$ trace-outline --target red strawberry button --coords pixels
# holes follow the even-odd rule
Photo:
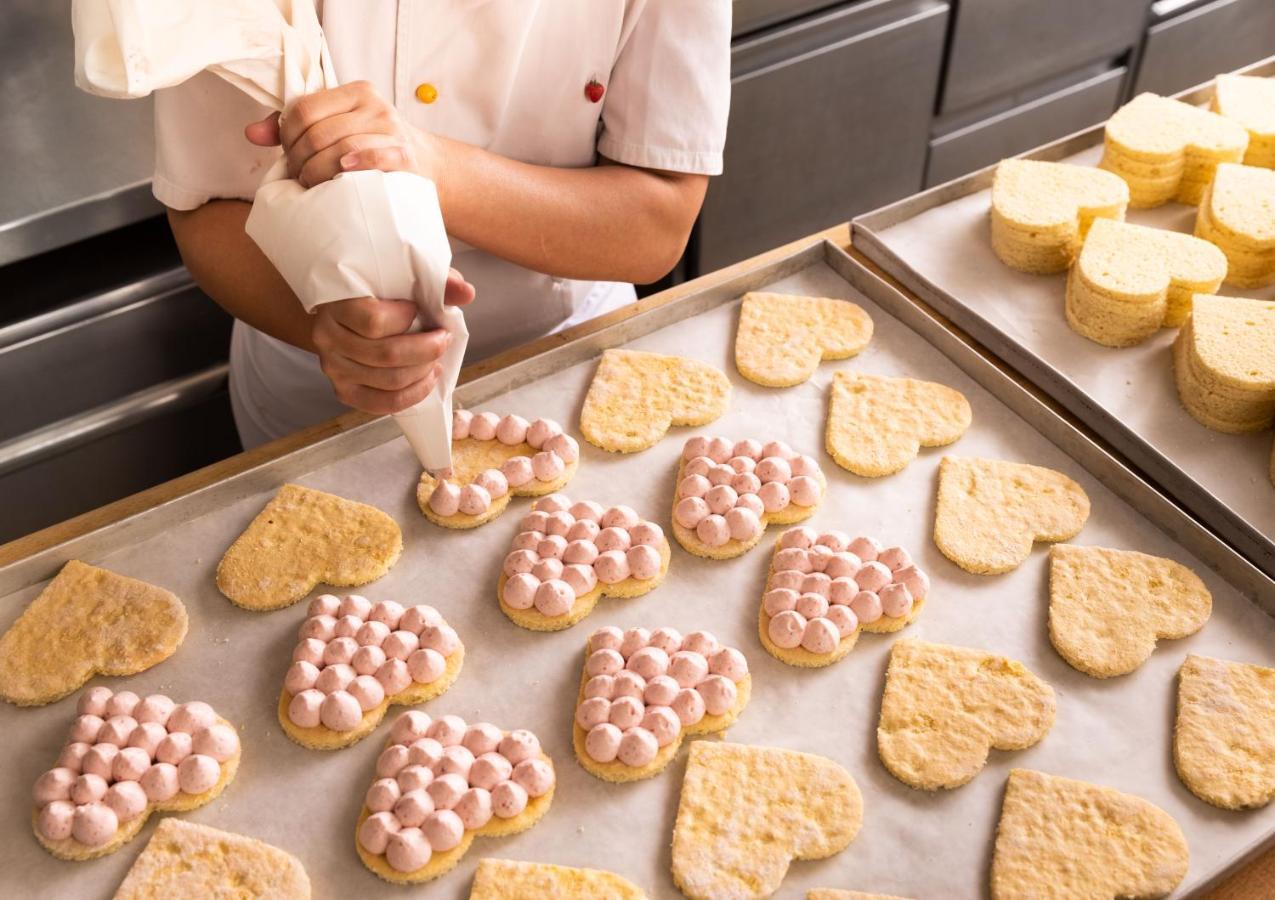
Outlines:
[[[593,103],[600,102],[605,92],[605,86],[593,77],[585,86],[585,94],[588,100]]]

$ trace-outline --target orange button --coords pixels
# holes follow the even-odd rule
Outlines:
[[[425,104],[432,104],[438,99],[438,91],[436,87],[429,83],[421,83],[415,90],[415,95],[417,100]]]

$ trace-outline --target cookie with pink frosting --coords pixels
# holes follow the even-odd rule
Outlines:
[[[130,691],[114,692],[100,685],[82,692],[77,703],[77,714],[54,766],[38,777],[33,788],[32,826],[39,843],[57,858],[85,861],[112,853],[137,835],[153,811],[190,811],[216,798],[235,776],[242,752],[237,730],[202,701],[178,704],[163,694],[141,697]]]
[[[826,494],[827,481],[815,458],[797,452],[782,441],[761,442],[754,439],[735,441],[720,437],[695,436],[686,441],[679,461],[672,515],[673,532],[679,543],[691,554],[723,560],[741,555],[759,543],[768,524],[796,524],[812,515]]]
[[[277,711],[282,728],[292,740],[310,749],[333,750],[351,746],[375,729],[391,705],[421,704],[440,695],[454,683],[463,665],[464,647],[458,635],[432,605],[404,606],[392,600],[373,602],[357,594],[341,598],[326,594],[313,598],[300,628],[290,664],[285,673]]]
[[[739,650],[722,644],[708,631],[696,631],[684,635],[669,626],[650,631],[639,627],[624,631],[609,625],[594,632],[586,643],[585,662],[573,720],[573,744],[579,764],[596,777],[613,782],[628,782],[652,777],[662,771],[676,754],[686,736],[723,732],[738,718],[752,694],[748,662]]]
[[[850,653],[861,631],[884,633],[898,631],[918,618],[930,591],[930,580],[902,547],[886,547],[870,536],[854,537],[835,531],[822,532],[803,526],[787,529],[776,543],[759,612],[759,636],[764,647],[772,656],[790,665],[810,668],[828,666]]]
[[[666,576],[671,556],[670,546],[659,524],[643,519],[632,508],[621,505],[607,508],[593,501],[573,502],[563,494],[553,494],[539,499],[524,519],[503,562],[497,590],[501,609],[515,624],[534,631],[557,631],[572,626],[590,613],[601,597],[634,598],[653,590]]]
[[[489,723],[469,723],[455,714],[435,718],[414,709],[400,714],[393,722],[358,819],[355,836],[356,850],[364,865],[381,879],[400,884],[425,882],[441,876],[456,866],[478,836],[496,837],[515,834],[530,828],[550,809],[556,784],[555,767],[534,733],[526,730],[507,731]]]
[[[452,448],[453,464],[451,477],[439,480],[427,472],[422,474],[417,489],[417,500],[422,513],[431,521],[443,527],[466,529],[482,525],[501,515],[513,496],[543,496],[559,490],[569,482],[578,467],[580,451],[578,442],[564,431],[558,423],[548,419],[527,420],[515,414],[500,416],[494,413],[457,410],[453,413]]]

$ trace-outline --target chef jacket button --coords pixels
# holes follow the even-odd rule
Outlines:
[[[420,102],[426,104],[432,104],[438,99],[438,89],[432,84],[427,82],[423,82],[416,87],[415,92],[416,99]]]

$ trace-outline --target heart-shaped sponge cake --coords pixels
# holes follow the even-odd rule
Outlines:
[[[309,900],[311,893],[310,881],[300,861],[288,853],[256,839],[174,818],[166,818],[160,822],[147,846],[137,858],[112,900],[153,900],[183,897],[254,897],[275,900]]]
[[[112,676],[130,675],[152,667],[172,655],[187,634],[188,618],[184,606],[175,595],[159,587],[71,559],[0,639],[0,698],[20,706],[43,705],[73,692],[96,673]]]
[[[1021,463],[973,458],[944,457],[940,464],[934,540],[941,552],[960,567],[975,574],[998,574],[1013,570],[1029,557],[1034,541],[1061,542],[1077,535],[1087,520],[1091,504],[1083,489],[1072,479],[1054,470]]]
[[[1275,173],[1272,169],[1227,163],[1219,166],[1214,180],[1206,189],[1198,210],[1194,233],[1222,250],[1227,260],[1226,283],[1237,287],[1262,287],[1275,281],[1275,199]]]
[[[207,704],[199,701],[178,705],[164,695],[139,696],[126,690],[116,693],[100,685],[86,691],[79,697],[77,716],[55,766],[41,775],[34,785],[32,822],[37,839],[52,855],[69,860],[93,859],[113,852],[135,836],[153,811],[186,811],[202,806],[218,796],[234,777],[242,754],[237,731]]]
[[[463,665],[464,647],[456,633],[432,606],[419,605],[406,608],[394,601],[371,602],[362,596],[321,595],[312,601],[302,624],[278,703],[278,719],[288,737],[309,749],[332,750],[352,745],[376,729],[391,704],[408,705],[423,703],[440,695],[454,683]]]
[[[800,384],[811,377],[821,361],[849,358],[862,351],[871,340],[874,326],[869,315],[857,304],[841,299],[752,292],[743,297],[735,345],[735,362],[740,375],[763,386],[784,387]]]
[[[611,625],[593,632],[586,646],[585,661],[574,715],[573,742],[579,764],[592,774],[607,781],[624,782],[652,777],[664,769],[677,752],[686,736],[724,732],[739,716],[751,695],[751,680],[746,659],[737,649],[724,646],[710,632],[698,631],[683,636],[674,628],[633,628],[623,632]]]
[[[1275,168],[1275,78],[1221,74],[1216,79],[1211,106],[1212,110],[1241,125],[1247,130],[1249,139],[1243,160],[1246,165]]]
[[[790,665],[809,668],[826,666],[843,658],[853,648],[861,631],[887,633],[899,630],[917,619],[931,588],[928,576],[912,563],[909,553],[901,547],[885,548],[873,538],[862,536],[852,539],[842,531],[821,532],[801,526],[787,530],[777,541],[759,614],[760,643],[772,656]]]
[[[477,527],[498,517],[508,505],[512,496],[542,496],[560,489],[568,483],[578,469],[579,445],[558,423],[548,419],[540,419],[530,422],[517,415],[499,416],[495,413],[458,410],[453,413],[452,444],[452,474],[443,480],[427,472],[422,474],[417,489],[418,506],[429,520],[443,527],[462,529]]]
[[[970,426],[972,415],[968,401],[961,393],[944,385],[908,378],[893,378],[838,370],[832,380],[826,431],[826,449],[839,466],[855,474],[866,477],[879,477],[900,471],[917,456],[921,447],[943,446],[955,442]]]
[[[1141,798],[1104,787],[1024,769],[1013,769],[1008,778],[993,853],[990,892],[993,900],[1035,900],[1042,897],[1092,898],[1159,897],[1169,894],[1187,874],[1189,848],[1179,826],[1169,814]]]
[[[1050,549],[1049,620],[1050,639],[1061,656],[1073,667],[1095,677],[1104,678],[1131,673],[1150,657],[1159,639],[1177,639],[1193,634],[1206,624],[1211,611],[1211,595],[1201,579],[1188,568],[1175,561],[1132,551],[1058,544]]]
[[[646,894],[630,881],[612,873],[595,869],[577,868],[541,863],[486,858],[479,861],[468,900],[532,900],[536,898],[554,898],[558,900],[646,900]]]
[[[1267,429],[1275,419],[1275,302],[1244,298],[1197,294],[1192,312],[1173,345],[1174,375],[1180,401],[1191,416],[1208,428],[1229,433],[1247,433]]]
[[[1073,262],[1094,218],[1124,219],[1130,191],[1124,181],[1116,175],[1093,167],[1023,159],[1006,159],[997,166],[991,193],[991,240],[993,249],[1002,262],[1014,269],[1030,273],[1045,274],[1064,271]]]
[[[727,411],[731,385],[724,373],[709,364],[693,359],[632,350],[612,349],[604,352],[584,401],[580,422],[581,434],[591,443],[607,451],[629,453],[647,449],[661,440],[672,426],[697,426],[712,422]]]
[[[501,609],[516,625],[536,631],[555,631],[570,627],[590,613],[601,597],[634,598],[653,590],[666,576],[672,552],[659,524],[644,520],[629,506],[606,507],[591,501],[572,502],[561,493],[541,498],[522,522],[503,564],[497,590]]]
[[[385,749],[376,761],[376,778],[368,790],[356,830],[356,849],[364,865],[384,880],[404,884],[433,880],[454,868],[478,836],[509,836],[530,828],[550,809],[557,777],[551,759],[543,753],[537,735],[525,730],[506,732],[491,723],[468,724],[456,714],[433,719],[421,711],[407,711],[393,721]]]
[[[721,437],[696,437],[687,440],[680,458],[672,519],[674,536],[686,551],[705,558],[726,559],[741,555],[758,544],[768,524],[795,524],[812,515],[826,493],[826,479],[813,457],[798,453],[781,440],[764,443],[751,439],[734,442]]]
[[[824,859],[845,849],[859,832],[863,815],[862,796],[853,778],[843,767],[827,758],[788,750],[724,742],[696,741],[691,746],[672,837],[672,873],[678,888],[692,900],[769,897],[778,890],[792,859]]]
[[[1182,782],[1197,796],[1210,804],[1231,810],[1264,806],[1275,798],[1275,669],[1189,654],[1179,671],[1177,713],[1174,735],[1174,762]]]
[[[217,567],[217,588],[238,606],[254,610],[272,610],[294,604],[321,582],[336,586],[360,586],[384,576],[398,559],[402,550],[402,534],[393,517],[374,507],[294,484],[285,484],[228,549]]]
[[[903,783],[922,790],[953,789],[969,782],[984,768],[990,749],[1021,750],[1038,743],[1052,727],[1057,703],[1053,689],[1019,662],[984,651],[907,639],[897,641],[892,645],[877,734],[879,755],[886,768]]]

